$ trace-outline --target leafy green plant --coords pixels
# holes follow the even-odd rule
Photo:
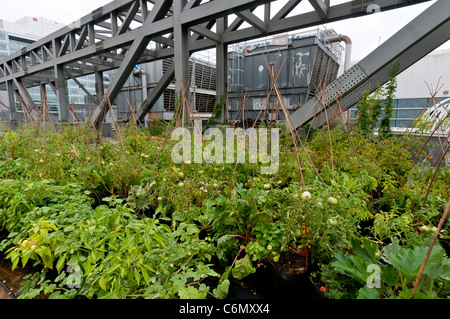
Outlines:
[[[380,122],[379,130],[380,138],[384,139],[392,136],[391,129],[391,119],[393,116],[393,109],[395,92],[397,88],[397,82],[396,78],[397,74],[397,68],[395,64],[391,67],[391,75],[386,85],[385,94],[384,115]]]
[[[13,246],[7,250],[7,258],[11,259],[14,269],[20,264],[25,267],[32,260],[44,266],[43,270],[26,283],[21,298],[33,298],[42,292],[49,294],[51,298],[71,298],[81,295],[91,298],[125,298],[129,296],[141,296],[161,298],[190,296],[194,293],[205,298],[207,293],[212,293],[201,281],[208,276],[219,276],[207,263],[211,260],[216,248],[211,244],[198,238],[199,230],[195,225],[182,223],[174,230],[157,219],[139,219],[134,214],[134,207],[115,197],[105,198],[108,204],[92,209],[90,198],[73,185],[65,187],[52,186],[48,181],[27,186],[26,190],[35,192],[39,189],[43,190],[38,198],[24,200],[17,192],[9,202],[1,201],[8,212],[3,211],[4,223],[11,232],[9,239],[2,243],[2,247]],[[71,275],[66,272],[66,265],[74,265],[80,269],[79,288],[67,289]],[[18,190],[10,185],[2,190]],[[58,272],[56,278],[51,276],[52,270]],[[224,285],[220,293],[224,293]]]
[[[335,259],[331,265],[344,275],[349,276],[358,282],[361,286],[356,297],[361,299],[390,298],[401,298],[410,299],[414,282],[427,252],[428,246],[416,246],[409,248],[400,246],[398,238],[395,237],[390,245],[385,246],[380,252],[378,245],[374,244],[367,240],[363,240],[362,246],[356,240],[352,241],[352,250],[350,254],[337,253]],[[445,298],[450,292],[450,260],[441,246],[435,246],[429,258],[429,262],[425,268],[424,275],[417,298]],[[372,286],[372,279],[375,269],[378,273],[377,284]]]
[[[172,144],[162,129],[140,130],[132,123],[117,130],[114,139],[103,139],[88,125],[65,125],[55,132],[50,125],[44,129],[31,123],[18,130],[0,135],[0,228],[9,236],[0,243],[0,249],[11,259],[14,269],[23,266],[32,267],[36,273],[28,277],[21,290],[23,298],[32,298],[43,293],[52,298],[225,298],[232,278],[241,280],[256,271],[260,263],[274,263],[281,268],[292,257],[303,257],[310,265],[317,284],[326,287],[327,294],[334,298],[407,298],[417,265],[422,257],[427,238],[433,233],[450,192],[450,171],[443,167],[436,172],[428,162],[413,162],[411,147],[418,149],[423,141],[414,137],[376,137],[375,121],[393,90],[380,91],[380,98],[367,97],[367,134],[357,127],[353,130],[339,126],[320,128],[311,133],[300,151],[289,134],[281,131],[279,171],[271,175],[259,174],[260,163],[219,164],[171,163]],[[437,247],[421,283],[418,297],[444,298],[448,292],[447,259]],[[368,288],[367,279],[371,283],[378,268],[381,275],[381,289]],[[439,239],[448,237],[448,225],[443,226]],[[276,125],[270,122],[261,124],[267,128]],[[217,285],[209,286],[211,276]],[[175,117],[166,129],[178,121]]]
[[[391,119],[393,115],[393,106],[395,93],[397,86],[396,75],[397,77],[397,70],[395,64],[391,69],[391,75],[385,86],[379,86],[372,94],[369,89],[363,93],[363,97],[358,103],[356,113],[357,117],[356,124],[363,136],[367,138],[372,136],[377,126],[379,122],[379,130],[380,139],[384,139],[391,136]],[[382,112],[382,108],[384,108],[384,115],[380,122],[379,118]]]

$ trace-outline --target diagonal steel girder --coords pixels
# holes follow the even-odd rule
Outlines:
[[[175,68],[174,63],[172,63],[157,84],[152,90],[150,94],[138,112],[137,117],[140,122],[144,122],[146,114],[150,111],[154,103],[160,98],[164,91],[168,86],[174,78],[175,74]]]
[[[112,101],[116,99],[121,89],[131,73],[139,58],[146,49],[150,41],[150,36],[146,34],[148,31],[149,27],[156,23],[157,19],[165,15],[172,6],[172,1],[158,1],[155,5],[142,28],[136,37],[128,51],[126,57],[122,62],[106,95],[99,106],[93,112],[94,125],[98,128],[103,121],[108,111],[108,101]]]
[[[108,53],[116,49],[129,46],[140,32],[140,28],[118,35],[116,30],[114,37],[99,41],[94,45],[86,46],[79,50],[63,54],[59,51],[55,54],[55,48],[51,48],[53,38],[60,39],[64,47],[71,41],[63,41],[73,30],[75,25],[95,24],[104,25],[104,22],[96,22],[104,17],[97,17],[102,13],[106,16],[114,15],[114,10],[118,10],[127,4],[135,2],[137,0],[117,0],[84,17],[72,25],[62,28],[51,35],[28,46],[25,50],[27,54],[35,50],[43,49],[51,55],[51,59],[44,59],[43,63],[33,64],[23,69],[15,71],[14,74],[5,74],[0,67],[0,84],[4,83],[14,77],[26,77],[44,70],[53,68],[54,60],[56,64],[68,64],[92,57]],[[250,28],[236,30],[243,20],[237,19],[221,34],[214,35],[209,32],[210,38],[214,36],[214,40],[207,41],[203,39],[194,44],[192,51],[207,49],[214,47],[219,39],[228,44],[238,42],[267,34],[269,35],[302,28],[323,23],[324,21],[317,19],[317,12],[309,12],[286,18],[287,14],[293,10],[301,1],[297,0],[290,0],[267,24],[267,33]],[[327,21],[330,22],[367,14],[364,5],[356,5],[353,0],[349,2],[329,7]],[[382,11],[393,9],[424,2],[431,0],[408,0],[398,4],[398,0],[378,0],[379,5]],[[173,18],[168,17],[154,25],[155,30],[145,34],[172,32],[171,26]],[[1,66],[21,58],[25,53],[18,52],[0,61]],[[155,60],[171,56],[170,49],[154,53]],[[211,10],[211,6],[203,4],[197,8]],[[192,6],[197,9],[195,2],[191,0],[186,7]],[[152,40],[165,39],[164,37],[152,36]],[[236,12],[237,8],[231,8],[228,13]],[[251,13],[257,5],[254,5],[248,9]],[[192,19],[186,19],[190,24],[195,23]],[[204,20],[212,19],[212,15],[208,15]],[[222,8],[221,14],[225,15],[227,11]],[[184,13],[190,15],[190,10]],[[108,69],[107,65],[103,70]]]
[[[187,79],[189,56],[188,36],[187,27],[194,26],[229,14],[231,10],[244,10],[262,3],[267,3],[275,0],[239,0],[217,1],[209,2],[200,6],[194,7],[190,7],[187,11],[183,10],[189,3],[182,7],[177,2],[173,9],[178,9],[171,17],[158,20],[158,18],[166,15],[168,10],[172,7],[173,1],[167,0],[155,1],[155,6],[137,35],[108,90],[107,95],[93,113],[93,122],[96,127],[100,126],[109,110],[108,101],[112,101],[117,98],[118,94],[128,78],[142,53],[147,47],[152,37],[165,34],[171,32],[175,32],[175,60],[178,59],[177,46],[182,47],[178,51],[182,55],[175,66],[175,71],[180,67],[180,81]],[[177,91],[181,91],[179,86]]]
[[[324,91],[315,96],[290,116],[295,129],[310,121],[313,127],[320,127],[340,115],[342,111],[348,110],[362,98],[364,91],[374,92],[378,86],[387,82],[391,75],[391,69],[395,65],[398,74],[400,73],[441,45],[450,40],[450,14],[450,0],[439,0],[431,6],[395,34],[367,56],[326,87]]]
[[[281,32],[281,30],[277,30],[278,23],[273,23],[274,27],[272,31],[270,22],[265,22],[254,16],[250,10],[258,6],[275,1],[273,0],[251,1],[253,0],[230,0],[228,1],[212,1],[198,6],[192,5],[193,1],[187,3],[184,7],[186,10],[174,13],[170,28],[172,32],[181,32],[187,27],[194,27],[200,24],[229,15],[231,13],[236,13],[241,20],[245,20],[255,27],[256,33],[250,36],[255,37],[258,33],[265,34]],[[329,2],[317,1],[310,1],[317,12],[312,12],[315,16],[319,15],[321,21],[326,20],[329,13],[333,21],[333,14],[338,15],[344,7],[339,5],[332,8],[328,7]],[[168,31],[167,19],[158,21],[147,21],[142,28],[143,32],[142,38],[148,38],[154,35],[162,34]],[[188,45],[184,44],[182,40],[188,35],[179,35],[179,39],[176,43],[179,53],[182,45],[181,52],[186,52],[183,57],[175,66],[175,70],[180,69],[180,61],[184,61],[188,63],[189,50]],[[110,95],[111,99],[115,98],[117,93],[113,91],[116,86],[121,87],[126,80],[125,76],[124,78],[118,80],[111,88]],[[105,112],[108,108],[104,105],[99,106],[103,111],[95,119],[94,123],[97,127],[104,119]],[[224,43],[239,41],[246,36],[242,35],[240,39],[232,39],[226,40],[226,32],[220,37]],[[127,70],[127,76],[136,62],[136,58],[130,60]],[[213,38],[210,36],[205,40],[217,43],[219,37]],[[289,2],[287,4],[292,4],[292,8],[300,2]],[[385,0],[385,7],[392,6],[391,2],[387,3]],[[186,79],[187,75],[183,75],[178,80]],[[182,73],[186,72],[187,68],[179,72]],[[173,54],[177,57],[176,52],[176,47]],[[292,25],[286,28],[292,30]],[[282,8],[286,11],[290,10],[287,8]],[[313,20],[317,23],[317,17]],[[234,33],[240,33],[237,29]],[[353,6],[351,10],[356,10]],[[360,12],[361,15],[366,12]],[[134,41],[140,40],[140,37]],[[279,19],[277,22],[284,19]]]

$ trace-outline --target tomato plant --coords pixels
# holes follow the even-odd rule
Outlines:
[[[171,159],[172,143],[162,131],[125,126],[114,139],[99,138],[88,126],[63,126],[59,132],[37,130],[29,124],[14,132],[6,131],[0,137],[0,228],[9,234],[0,244],[0,250],[11,260],[13,268],[29,266],[37,271],[27,279],[21,290],[21,298],[32,298],[42,293],[52,298],[187,298],[226,297],[231,277],[241,280],[258,270],[258,265],[270,262],[280,265],[289,253],[308,258],[311,274],[328,296],[394,298],[408,296],[415,269],[405,269],[409,259],[416,265],[422,256],[426,242],[436,230],[450,192],[448,168],[435,169],[427,162],[414,162],[410,146],[416,145],[414,140],[405,136],[380,138],[337,126],[318,129],[303,142],[304,149],[298,152],[291,136],[281,132],[279,170],[271,175],[260,174],[261,163],[173,163]],[[368,258],[393,277],[376,293],[360,286],[368,274],[359,272],[369,262]],[[449,292],[445,268],[427,270],[425,295],[438,298]],[[204,284],[206,277],[221,278],[216,288]],[[448,221],[438,235],[439,241],[448,238]],[[439,248],[433,258],[443,264],[448,263]]]

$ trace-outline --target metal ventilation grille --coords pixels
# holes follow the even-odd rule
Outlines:
[[[356,64],[348,70],[341,76],[336,80],[329,85],[323,95],[324,104],[329,104],[333,102],[336,97],[340,97],[351,89],[351,88],[360,83],[367,77],[360,67]]]
[[[195,101],[195,111],[203,113],[211,113],[214,108],[216,99],[215,95],[216,85],[216,68],[209,64],[202,63],[201,61],[195,60],[194,62],[190,61],[189,68],[189,77],[190,81],[195,81],[195,89],[200,91],[208,90],[210,94],[198,92],[195,93],[195,99],[190,99]],[[171,112],[175,111],[175,104],[177,100],[177,97],[174,89],[167,89],[164,93],[164,110]],[[163,72],[167,71],[173,60],[163,60]],[[171,83],[175,86],[176,82],[175,78]],[[192,87],[192,83],[188,84]],[[194,68],[194,74],[193,75],[193,67]]]
[[[319,48],[317,54],[312,75],[311,77],[309,93],[309,99],[317,95],[321,89],[332,83],[334,79],[336,79],[339,67],[339,65],[327,54]]]
[[[195,93],[195,111],[202,113],[212,113],[215,106],[216,99],[215,95],[206,94],[200,93]],[[174,112],[177,99],[176,90],[168,89],[164,91],[163,100],[164,98],[164,110],[170,112]],[[190,105],[191,109],[192,107],[191,103]]]

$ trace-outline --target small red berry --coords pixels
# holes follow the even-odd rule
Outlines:
[[[392,198],[395,198],[393,199],[397,198],[396,195],[392,195]]]

